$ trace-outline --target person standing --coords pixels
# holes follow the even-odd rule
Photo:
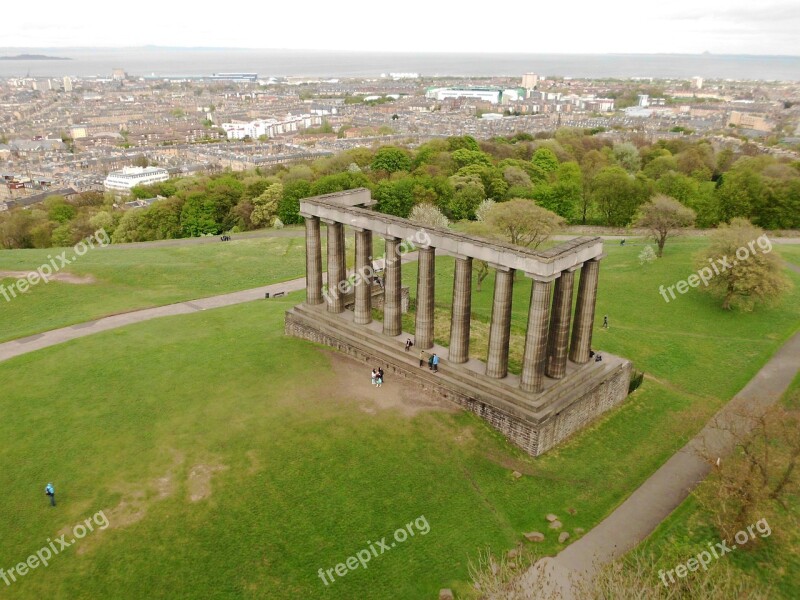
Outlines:
[[[381,384],[383,383],[384,376],[384,372],[382,368],[380,367],[378,367],[377,372],[377,376]]]
[[[419,367],[422,368],[424,364],[425,358],[425,354],[423,350],[420,350],[419,357]]]
[[[604,315],[604,318],[602,327],[608,329],[609,327],[608,314]]]
[[[377,373],[376,369],[373,369],[371,373],[371,381],[372,385],[376,385]]]
[[[435,352],[432,357],[432,367],[434,372],[438,372],[439,357]]]
[[[54,487],[52,483],[48,483],[45,489],[45,491],[46,495],[50,497],[50,502],[52,507],[56,506],[55,496],[55,492]]]

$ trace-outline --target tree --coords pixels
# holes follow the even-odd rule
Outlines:
[[[487,225],[507,239],[512,244],[520,246],[536,248],[549,237],[554,230],[564,224],[564,219],[526,199],[513,199],[506,202],[496,204],[488,212],[486,219]]]
[[[724,311],[739,307],[743,310],[751,310],[758,304],[765,304],[778,301],[783,294],[790,288],[790,282],[783,273],[783,263],[778,255],[771,253],[772,247],[770,240],[762,231],[747,220],[736,218],[728,225],[723,224],[712,235],[712,241],[709,247],[698,255],[696,262],[698,266],[698,274],[706,273],[709,278],[706,286],[702,289],[721,299]]]
[[[550,148],[544,147],[540,147],[535,151],[531,160],[532,163],[541,169],[546,173],[551,173],[557,170],[559,162],[554,152]]]
[[[634,216],[638,207],[649,195],[643,181],[634,177],[618,166],[603,168],[594,179],[592,186],[594,199],[606,225],[620,227],[628,225]]]
[[[259,196],[253,200],[254,207],[250,217],[253,224],[257,226],[271,226],[278,212],[279,205],[284,193],[283,185],[279,183],[273,183]]]
[[[736,452],[720,463],[718,451],[701,446],[697,450],[701,458],[717,467],[709,479],[694,495],[711,516],[711,520],[723,539],[733,539],[736,533],[779,507],[785,512],[798,490],[797,469],[800,465],[800,438],[797,434],[800,423],[798,413],[776,404],[760,415],[757,409],[744,407],[727,416],[717,416],[712,423],[714,428],[723,432],[735,444]]]
[[[623,168],[630,173],[634,173],[639,170],[641,163],[641,159],[637,147],[630,142],[622,142],[624,143],[615,144],[613,148],[612,155],[615,161]]]
[[[393,173],[399,171],[409,171],[411,168],[411,159],[407,152],[400,148],[388,146],[379,149],[376,153],[371,165],[371,168],[375,171],[384,171],[388,173]]]
[[[684,206],[674,198],[661,194],[657,194],[648,202],[641,207],[641,213],[636,223],[638,227],[646,228],[650,231],[657,245],[657,257],[661,258],[668,237],[678,235],[682,228],[689,227],[694,224],[696,216],[694,211]]]
[[[457,169],[461,169],[469,165],[491,166],[491,160],[489,156],[483,152],[479,151],[464,149],[460,149],[455,151],[450,155]]]
[[[409,216],[409,220],[421,224],[444,228],[449,227],[449,220],[434,204],[424,203],[415,205],[412,209]]]

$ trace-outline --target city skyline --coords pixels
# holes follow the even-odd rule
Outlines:
[[[334,12],[321,2],[309,2],[301,13],[293,5],[273,5],[248,8],[246,21],[235,15],[212,15],[208,12],[188,13],[179,7],[143,0],[135,11],[126,11],[122,20],[73,6],[44,0],[35,17],[22,15],[15,27],[4,32],[3,48],[139,47],[144,46],[352,51],[357,52],[452,52],[587,54],[700,54],[775,55],[800,56],[796,32],[800,27],[800,8],[793,2],[778,0],[754,8],[745,0],[712,0],[700,6],[689,0],[676,0],[668,6],[645,4],[625,0],[616,4],[614,11],[580,3],[568,12],[558,5],[523,6],[504,11],[454,10],[448,6],[410,0],[397,10],[378,5],[354,7],[339,5]]]

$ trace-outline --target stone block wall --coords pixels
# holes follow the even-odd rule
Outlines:
[[[592,389],[583,391],[583,395],[554,416],[539,424],[530,423],[496,408],[485,402],[448,387],[442,379],[428,374],[426,370],[412,369],[405,365],[382,356],[381,363],[385,363],[387,372],[415,381],[434,397],[454,402],[480,417],[501,433],[511,442],[533,456],[539,456],[598,418],[601,414],[622,402],[627,396],[632,364],[628,360]],[[375,363],[375,353],[368,350],[366,337],[364,349],[357,347],[347,341],[322,332],[291,311],[287,311],[285,322],[285,334],[331,347],[360,361],[369,366]]]

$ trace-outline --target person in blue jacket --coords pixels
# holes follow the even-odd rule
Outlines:
[[[45,493],[50,497],[51,506],[56,506],[55,496],[55,492],[54,487],[52,483],[48,483],[45,489]]]

